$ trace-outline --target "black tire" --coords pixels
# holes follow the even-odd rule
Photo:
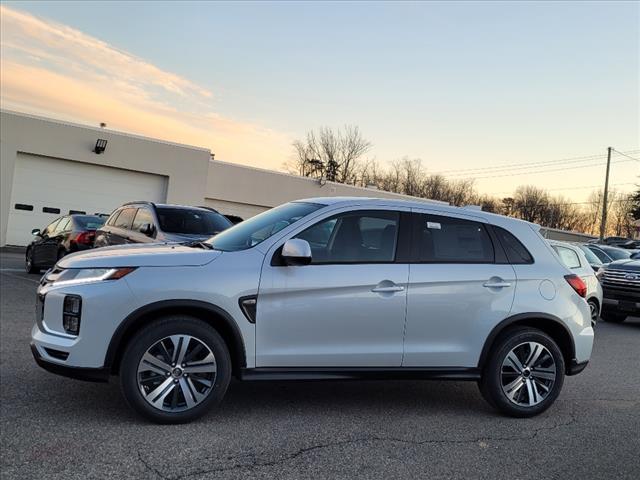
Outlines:
[[[623,313],[622,314],[620,313],[609,310],[603,310],[601,314],[601,318],[606,321],[608,322],[615,323],[621,323],[625,321],[627,317],[627,315]]]
[[[231,361],[228,349],[224,341],[214,328],[197,318],[181,315],[170,315],[153,322],[137,333],[129,342],[123,355],[120,370],[120,383],[123,394],[129,406],[144,417],[156,423],[167,424],[186,423],[201,417],[214,406],[221,402],[227,390],[231,377]],[[207,391],[207,395],[193,407],[189,408],[179,411],[165,411],[152,405],[146,400],[142,392],[143,388],[139,382],[138,367],[147,350],[162,340],[173,335],[188,335],[205,345],[214,354],[216,367],[215,376],[212,380],[212,386]],[[162,376],[158,374],[158,382]],[[172,356],[177,352],[173,351]],[[186,401],[184,395],[182,399]]]
[[[554,340],[545,333],[537,329],[529,327],[516,327],[500,335],[493,344],[491,353],[484,367],[479,385],[480,391],[489,404],[504,414],[515,417],[530,417],[541,413],[551,406],[561,392],[565,373],[565,362],[562,353]],[[503,377],[515,383],[524,376],[513,373],[503,373],[503,363],[510,352],[515,349],[528,349],[528,342],[534,342],[544,347],[546,351],[538,358],[545,358],[549,369],[554,370],[555,378],[551,384],[544,383],[548,386],[548,390],[542,400],[530,406],[517,403],[509,398],[503,389]],[[528,391],[529,384],[522,380],[523,385],[516,388],[523,397],[522,401],[530,399]],[[525,376],[533,381],[534,374],[530,371]],[[536,386],[536,392],[541,391],[541,387]],[[521,366],[527,366],[524,360]],[[521,390],[525,388],[525,384],[528,390]]]
[[[25,257],[25,271],[30,274],[33,274],[40,273],[40,268],[36,267],[33,263],[32,250],[30,247],[26,252]]]

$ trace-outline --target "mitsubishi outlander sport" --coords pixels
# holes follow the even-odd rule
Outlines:
[[[66,256],[42,279],[37,292],[37,320],[32,332],[32,349],[36,362],[48,371],[81,379],[104,381],[117,374],[126,402],[141,415],[160,423],[179,423],[197,418],[223,399],[232,375],[241,380],[393,378],[470,380],[478,382],[481,393],[491,406],[511,416],[530,417],[547,409],[559,396],[565,376],[582,372],[590,358],[594,336],[584,282],[566,268],[533,224],[493,214],[432,203],[360,198],[317,198],[288,203],[251,218],[203,242],[187,244],[142,244],[102,248]]]

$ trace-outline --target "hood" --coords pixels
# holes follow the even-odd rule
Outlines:
[[[627,271],[640,272],[640,260],[628,259],[619,260],[609,263],[606,267],[607,270],[618,270]]]
[[[87,268],[130,267],[161,267],[184,266],[199,266],[209,263],[218,257],[222,252],[215,250],[208,250],[176,244],[166,244],[139,244],[104,247],[76,253],[67,256],[58,262],[59,268]]]

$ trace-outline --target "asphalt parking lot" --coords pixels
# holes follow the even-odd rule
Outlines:
[[[640,318],[619,325],[602,323],[597,326],[595,350],[590,365],[581,375],[567,378],[560,398],[547,412],[534,419],[508,419],[493,412],[481,398],[475,384],[459,382],[380,381],[376,382],[232,383],[221,409],[190,425],[157,426],[138,419],[123,403],[116,380],[108,384],[85,383],[51,375],[35,365],[29,349],[29,337],[34,318],[34,292],[38,277],[22,272],[22,255],[12,253],[0,253],[1,304],[0,319],[1,471],[3,479],[145,478],[178,479],[229,478],[392,478],[629,479],[640,477]]]

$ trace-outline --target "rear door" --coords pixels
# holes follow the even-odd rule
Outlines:
[[[403,366],[419,367],[476,367],[484,341],[493,327],[510,314],[516,286],[516,279],[513,267],[507,263],[503,252],[499,248],[490,228],[483,220],[470,216],[433,214],[423,210],[414,213],[412,252],[408,297]]]

